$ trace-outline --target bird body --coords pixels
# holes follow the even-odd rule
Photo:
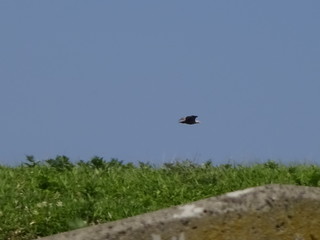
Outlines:
[[[180,118],[179,123],[182,123],[191,125],[199,123],[201,123],[195,119],[199,116],[191,115],[191,116],[187,116],[182,118]]]

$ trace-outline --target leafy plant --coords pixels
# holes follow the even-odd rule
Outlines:
[[[204,164],[197,164],[189,160],[163,164],[157,167],[147,163],[139,162],[138,164],[128,163],[114,159],[107,161],[100,157],[94,157],[88,161],[71,162],[67,156],[61,156],[43,161],[36,161],[33,156],[27,156],[27,162],[17,167],[0,166],[0,239],[28,240],[98,223],[120,219],[171,206],[185,203],[245,188],[274,183],[303,185],[310,186],[320,186],[320,167],[315,165],[298,165],[287,166],[274,161],[269,161],[265,163],[248,165],[232,164],[214,165],[210,160]]]
[[[40,163],[40,161],[36,161],[33,155],[26,155],[26,161],[28,162],[22,164],[26,166],[28,167],[32,167],[31,168],[39,165]]]
[[[71,170],[74,166],[69,160],[69,158],[65,156],[59,156],[59,155],[54,159],[50,159],[46,160],[46,163],[51,167],[59,171],[67,170]]]

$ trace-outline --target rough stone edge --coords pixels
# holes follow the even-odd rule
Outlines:
[[[127,232],[133,231],[153,225],[159,224],[170,221],[195,219],[204,216],[210,210],[212,217],[218,217],[228,212],[247,212],[251,209],[262,211],[268,211],[271,205],[280,204],[280,199],[285,199],[294,202],[305,200],[320,200],[320,188],[290,185],[282,185],[274,184],[264,186],[249,188],[227,193],[220,196],[212,197],[187,204],[172,207],[132,217],[111,222],[83,228],[42,238],[40,240],[90,239],[92,240],[97,239],[112,239],[112,235],[116,235]]]

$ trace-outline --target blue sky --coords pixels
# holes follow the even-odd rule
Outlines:
[[[306,161],[320,162],[320,30],[319,1],[151,1],[71,1],[0,1],[0,112],[0,164],[17,164],[25,160],[25,155],[34,155],[39,161],[64,154],[75,161],[87,160],[96,155],[106,159],[115,158],[129,162],[143,161],[158,164],[186,158],[201,162],[211,159],[214,163],[242,162],[273,159],[287,162]],[[188,114],[198,115],[201,124],[191,126],[179,124],[177,119]]]

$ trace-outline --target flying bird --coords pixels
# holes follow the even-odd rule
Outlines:
[[[191,115],[191,116],[187,116],[182,118],[180,118],[179,123],[189,124],[190,125],[200,123],[200,122],[195,119],[199,116]]]

